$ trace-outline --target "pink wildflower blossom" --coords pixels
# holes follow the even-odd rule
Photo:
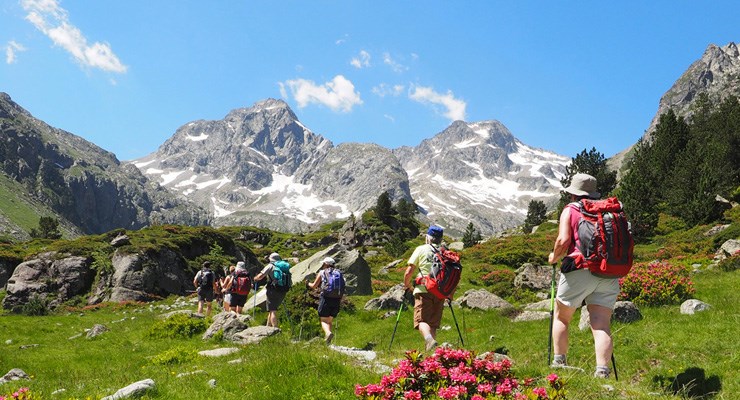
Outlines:
[[[482,394],[488,394],[492,392],[493,390],[493,385],[490,383],[482,383],[477,386],[477,391]]]
[[[418,391],[410,390],[404,393],[404,399],[407,400],[421,400],[422,398],[421,393]]]
[[[538,396],[538,398],[545,399],[547,399],[547,392],[545,388],[539,387],[537,387],[532,390],[532,393]]]
[[[446,400],[457,399],[461,395],[467,394],[467,388],[464,386],[451,386],[449,387],[443,387],[439,389],[438,394],[440,397]]]
[[[558,380],[559,379],[558,375],[553,373],[547,376],[547,380],[549,381],[551,385],[555,384]]]

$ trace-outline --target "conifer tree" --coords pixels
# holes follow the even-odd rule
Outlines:
[[[394,214],[395,210],[393,209],[391,200],[387,190],[378,197],[375,208],[375,213],[378,218],[382,221],[386,221]]]
[[[469,222],[462,238],[463,243],[465,248],[471,247],[480,242],[482,239],[481,232],[477,231],[472,222]]]
[[[566,167],[565,176],[561,180],[561,184],[565,187],[569,186],[573,176],[577,173],[585,173],[597,178],[597,189],[603,197],[610,193],[616,186],[616,171],[610,171],[603,153],[598,152],[594,146],[590,151],[584,150],[573,158],[570,165]],[[568,194],[562,193],[558,210],[561,210],[568,202]]]
[[[538,226],[546,220],[547,209],[543,201],[536,200],[532,200],[529,202],[527,216],[524,223],[524,233],[531,233],[533,227]]]
[[[32,238],[53,239],[58,239],[63,236],[59,230],[59,223],[58,219],[51,217],[45,217],[41,216],[39,222],[38,229],[34,228],[31,228],[30,235]]]

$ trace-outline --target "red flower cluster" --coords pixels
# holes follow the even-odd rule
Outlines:
[[[688,269],[684,267],[672,265],[666,262],[654,261],[648,264],[636,264],[627,276],[620,279],[621,292],[618,298],[620,300],[629,300],[641,305],[659,305],[676,304],[689,298],[695,291]]]
[[[380,384],[356,385],[355,394],[357,398],[369,400],[390,400],[394,399],[413,400],[427,399],[462,400],[476,400],[503,399],[507,400],[564,399],[563,382],[555,373],[547,377],[550,389],[533,386],[535,379],[525,379],[521,384],[511,371],[511,364],[507,359],[496,363],[491,355],[477,359],[472,352],[462,349],[454,349],[439,347],[431,357],[425,358],[417,351],[407,352],[405,357],[391,373],[382,377]]]

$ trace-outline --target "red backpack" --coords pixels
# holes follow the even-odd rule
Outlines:
[[[240,271],[234,275],[231,289],[232,293],[235,293],[239,295],[248,295],[250,292],[252,286],[250,277],[246,271]]]
[[[440,299],[450,299],[456,288],[460,280],[462,268],[460,261],[460,254],[444,249],[439,250],[430,245],[434,249],[434,254],[429,274],[425,276],[417,277],[415,281],[416,285],[424,285],[428,292]]]
[[[622,204],[615,196],[602,200],[583,199],[568,205],[572,210],[576,210],[580,215],[578,219],[574,233],[576,251],[573,255],[577,268],[588,268],[594,275],[607,278],[619,278],[628,274],[633,264],[633,252],[634,242],[631,230],[631,226],[623,210]]]

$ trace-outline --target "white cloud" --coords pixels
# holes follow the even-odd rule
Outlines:
[[[347,42],[349,38],[349,36],[348,34],[344,34],[342,37],[342,38],[336,40],[335,43],[337,45],[341,45]]]
[[[372,88],[372,92],[380,97],[391,96],[397,97],[402,94],[404,89],[404,85],[399,84],[391,86],[385,83],[381,83],[381,84]]]
[[[391,121],[391,122],[395,122],[395,118],[392,116],[388,114],[384,114],[383,117],[387,119]]]
[[[16,62],[16,53],[21,52],[26,50],[24,46],[14,41],[9,41],[5,49],[6,51],[6,64],[12,64]]]
[[[389,53],[384,53],[383,56],[383,62],[387,65],[395,72],[402,72],[409,69],[409,68],[399,63],[392,58]]]
[[[341,75],[337,75],[329,82],[327,82],[322,85],[318,85],[312,81],[303,79],[289,80],[280,84],[281,96],[288,98],[285,88],[287,86],[300,109],[312,103],[324,105],[335,111],[350,112],[354,106],[363,103],[360,97],[360,93],[355,91],[355,87],[352,82]]]
[[[89,45],[86,38],[79,29],[70,23],[67,11],[60,6],[57,0],[22,0],[21,5],[28,13],[25,18],[52,40],[54,44],[60,46],[71,54],[82,65],[110,72],[125,73],[127,68],[113,52],[109,44],[97,42]]]
[[[359,53],[358,57],[353,58],[350,63],[353,66],[359,69],[370,66],[370,61],[371,57],[369,53],[367,51],[363,50]]]
[[[409,94],[409,98],[423,104],[430,104],[434,106],[439,106],[443,107],[445,111],[441,114],[453,121],[458,120],[465,120],[466,114],[466,105],[465,101],[455,98],[452,92],[448,90],[447,94],[442,94],[435,92],[431,87],[415,86]]]

